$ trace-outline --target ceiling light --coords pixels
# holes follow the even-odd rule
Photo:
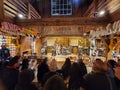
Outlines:
[[[21,14],[18,14],[18,17],[22,19],[23,18],[25,17]]]
[[[103,10],[99,12],[99,15],[102,16],[105,14],[105,10]]]

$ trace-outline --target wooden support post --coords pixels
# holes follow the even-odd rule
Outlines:
[[[98,0],[94,0],[94,8],[95,12],[97,12]]]

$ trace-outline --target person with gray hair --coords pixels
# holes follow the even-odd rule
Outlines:
[[[84,79],[85,81],[85,85],[84,86],[85,90],[117,90],[116,85],[114,79],[108,76],[107,73],[108,67],[106,63],[104,63],[101,59],[97,59],[93,62],[92,73],[90,73],[86,75],[85,75]]]
[[[57,73],[58,68],[57,65],[57,61],[54,59],[53,58],[49,65],[49,69],[50,71],[45,74],[43,78],[43,86],[47,80],[51,77],[55,75],[59,75],[58,71]]]

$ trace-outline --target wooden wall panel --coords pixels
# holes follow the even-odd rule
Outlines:
[[[113,22],[119,20],[120,20],[120,9],[118,10],[112,14],[111,15],[112,21],[110,22]]]
[[[51,5],[50,7],[51,3],[51,0],[39,0],[39,11],[42,18],[45,17],[50,17],[51,11],[50,12]]]
[[[29,38],[31,37],[23,37],[21,45],[21,54],[26,51],[28,51],[29,54],[31,54],[31,44],[33,41],[31,39],[31,42]]]
[[[30,28],[32,30],[39,32],[39,35],[41,35],[41,37],[48,36],[80,36],[84,34],[82,33],[89,32],[91,30],[96,30],[96,28],[103,26],[101,25],[79,25],[65,26],[41,26],[29,25],[26,27],[24,28]]]
[[[35,48],[36,46],[35,50],[38,55],[41,53],[40,48],[41,50],[40,43],[41,45],[41,41],[42,40],[38,39],[36,40],[36,44]]]
[[[63,26],[76,25],[107,25],[108,21],[107,23],[106,18],[96,18],[82,17],[66,17],[68,18],[64,17],[60,17],[54,18],[56,17],[52,18],[45,18],[34,20],[18,20],[15,22],[19,25],[24,26],[26,26],[30,25],[28,26],[32,25],[45,26],[62,26],[65,25]]]

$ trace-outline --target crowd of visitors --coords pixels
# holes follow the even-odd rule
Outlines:
[[[80,58],[76,61],[78,62],[71,61],[71,58],[66,58],[64,63],[60,69],[59,67],[56,60],[53,58],[52,60],[48,60],[48,58],[47,57],[38,61],[35,66],[36,67],[32,67],[32,68],[29,66],[30,60],[26,58],[21,58],[20,56],[16,56],[14,57],[9,59],[9,62],[7,63],[0,62],[0,90],[120,90],[120,60],[117,62],[113,60],[112,59],[105,62],[104,62],[100,59],[98,59],[94,60],[92,67],[92,71],[89,73],[87,73],[87,69],[85,63],[84,65],[83,59]],[[33,81],[35,77],[35,73],[37,72],[37,83],[34,83]],[[31,62],[35,62],[34,60]]]

